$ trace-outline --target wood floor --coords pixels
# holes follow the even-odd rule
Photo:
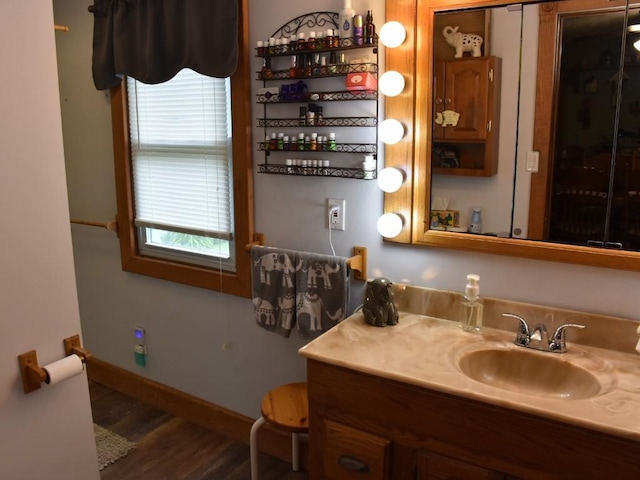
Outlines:
[[[101,480],[250,480],[249,446],[242,443],[230,440],[209,430],[146,405],[138,400],[128,397],[90,380],[89,385],[93,417],[94,422],[136,443],[137,447],[125,457],[110,465],[101,471]],[[259,457],[259,470],[260,480],[308,480],[307,472],[292,472],[290,464],[262,453]]]

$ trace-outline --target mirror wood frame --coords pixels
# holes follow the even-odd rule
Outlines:
[[[425,228],[429,223],[431,180],[430,156],[432,136],[432,120],[433,54],[432,42],[427,39],[433,39],[433,16],[437,11],[501,6],[516,2],[488,0],[398,0],[386,2],[386,21],[397,21],[403,24],[407,32],[406,41],[399,47],[385,50],[385,71],[396,70],[405,76],[405,89],[399,96],[385,98],[385,118],[395,118],[404,124],[406,133],[401,141],[392,145],[385,145],[385,167],[395,167],[404,172],[405,181],[399,191],[385,194],[384,213],[398,213],[405,220],[401,234],[391,239],[384,238],[388,242],[419,245],[488,253],[617,269],[640,271],[640,252],[604,249],[511,238],[503,238],[429,230]],[[538,73],[537,97],[545,84],[553,86],[556,67],[552,64]],[[588,9],[594,2],[590,0],[569,0]],[[607,2],[612,7],[624,7],[626,2],[619,0]],[[522,0],[520,4],[541,3],[535,0]],[[544,167],[539,176],[548,175],[548,170]],[[541,152],[541,157],[550,154]]]

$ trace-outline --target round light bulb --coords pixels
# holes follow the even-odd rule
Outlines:
[[[405,41],[406,37],[406,31],[404,27],[400,22],[395,21],[391,21],[384,24],[381,28],[379,34],[380,40],[384,46],[391,48],[395,48],[401,45]]]
[[[380,77],[379,84],[380,89],[383,94],[389,97],[393,97],[399,95],[404,89],[405,85],[405,81],[403,75],[396,71],[387,71]]]
[[[382,142],[386,144],[395,144],[399,142],[403,137],[405,132],[402,124],[398,120],[394,119],[387,119],[380,123],[379,128],[379,135]]]
[[[393,238],[400,234],[402,230],[403,226],[403,221],[401,217],[397,214],[393,213],[386,213],[379,218],[377,222],[377,229],[380,234],[381,235],[386,238]]]
[[[640,51],[640,40],[638,40],[633,43],[634,48],[638,51]]]
[[[392,193],[398,191],[402,185],[404,180],[403,175],[401,171],[395,168],[391,167],[387,167],[380,171],[377,178],[377,183],[381,190],[388,193]]]

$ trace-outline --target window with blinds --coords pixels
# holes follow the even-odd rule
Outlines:
[[[127,78],[130,138],[135,216],[140,252],[143,254],[203,265],[220,266],[226,270],[234,270],[232,164],[230,80],[208,77],[186,68],[166,83],[150,85]]]

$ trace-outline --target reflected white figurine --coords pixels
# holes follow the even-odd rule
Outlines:
[[[455,48],[455,58],[460,58],[463,56],[463,52],[470,51],[473,57],[478,57],[482,56],[481,47],[483,43],[483,39],[481,36],[474,34],[469,34],[458,32],[458,27],[445,26],[443,30],[443,34],[447,43],[451,46]]]

